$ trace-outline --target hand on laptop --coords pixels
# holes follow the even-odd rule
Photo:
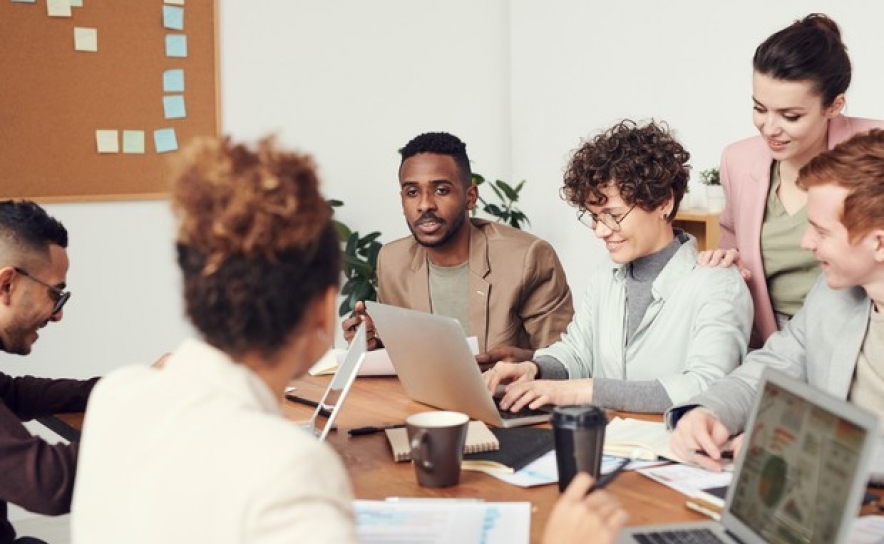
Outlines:
[[[708,409],[699,407],[691,410],[680,418],[671,436],[670,445],[674,453],[683,459],[697,464],[708,470],[719,472],[723,469],[722,449],[730,440],[730,433],[721,421]],[[740,442],[735,442],[735,446],[739,447]]]
[[[499,403],[501,409],[517,412],[526,406],[532,409],[537,409],[546,405],[589,404],[592,400],[592,379],[568,380],[535,380],[537,368],[533,362],[499,363],[483,374],[488,390],[494,395],[499,384],[507,384],[504,388],[505,393]]]
[[[499,386],[511,383],[529,381],[534,380],[538,372],[538,368],[536,364],[530,361],[515,363],[499,362],[482,374],[487,388],[492,395],[495,395]]]
[[[356,303],[353,314],[342,322],[343,333],[344,337],[348,344],[351,342],[360,324],[365,321],[366,327],[367,348],[371,351],[383,346],[377,336],[375,327],[371,318],[366,311],[364,302],[360,301]]]
[[[501,361],[513,362],[516,361],[528,361],[534,358],[534,350],[525,348],[521,348],[514,346],[498,346],[486,352],[476,355],[477,362],[480,366],[492,364]]]
[[[587,473],[579,473],[575,477],[555,505],[547,521],[542,540],[543,544],[584,544],[588,542],[595,544],[613,544],[619,531],[627,521],[627,513],[610,494],[603,490],[595,491],[587,495],[593,480]]]

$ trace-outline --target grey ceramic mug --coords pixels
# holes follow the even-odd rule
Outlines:
[[[411,450],[410,454],[415,468],[418,484],[427,487],[445,487],[458,485],[469,418],[466,414],[448,411],[421,412],[408,417],[405,421]]]

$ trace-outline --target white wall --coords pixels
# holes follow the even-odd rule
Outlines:
[[[675,129],[693,155],[696,171],[714,166],[725,143],[752,134],[750,93],[751,57],[756,45],[773,31],[814,10],[829,13],[840,23],[854,63],[854,82],[848,96],[848,114],[884,118],[883,34],[878,27],[884,18],[884,3],[877,0],[829,1],[797,0],[732,2],[628,0],[613,2],[597,0],[450,0],[445,2],[422,0],[221,0],[221,87],[223,130],[242,140],[276,131],[283,143],[315,154],[328,196],[346,201],[339,218],[361,231],[380,230],[385,241],[407,234],[396,191],[397,149],[418,132],[445,129],[465,139],[476,171],[509,180],[527,179],[523,208],[532,220],[532,231],[552,241],[562,258],[577,296],[585,289],[588,272],[605,260],[601,245],[574,218],[573,210],[557,198],[561,174],[570,151],[585,137],[623,117],[664,119]],[[61,376],[99,375],[123,363],[151,360],[191,333],[182,316],[179,283],[172,250],[173,224],[165,202],[58,204],[47,206],[72,231],[70,285],[74,293],[63,322],[45,328],[33,354],[26,359],[5,358],[4,371]]]

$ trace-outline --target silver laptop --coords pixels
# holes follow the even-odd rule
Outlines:
[[[327,387],[312,416],[305,426],[323,442],[332,428],[335,420],[366,356],[367,350],[366,328],[364,322],[358,329],[342,361]]]
[[[841,544],[846,540],[864,491],[877,433],[877,420],[874,416],[845,401],[833,397],[768,368],[763,375],[733,479],[729,488],[721,521],[631,527],[621,532],[617,543],[687,542],[685,537],[699,532],[727,543],[756,544],[766,542],[781,544]]]
[[[497,427],[511,427],[541,423],[550,420],[549,411],[527,410],[517,413],[499,411],[491,394],[487,390],[474,356],[469,348],[461,325],[455,319],[372,302],[366,302],[367,312],[373,320],[407,395],[414,400],[439,408],[458,411]]]

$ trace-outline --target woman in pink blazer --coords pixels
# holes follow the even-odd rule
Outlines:
[[[726,204],[720,218],[721,234],[718,249],[702,252],[698,259],[701,264],[728,266],[737,263],[746,279],[754,300],[755,316],[751,345],[757,348],[791,317],[791,309],[800,305],[812,282],[807,279],[820,271],[811,254],[794,251],[806,226],[805,212],[806,194],[796,186],[799,169],[815,156],[858,133],[884,126],[882,121],[846,117],[841,114],[851,77],[851,64],[836,23],[825,15],[812,14],[772,35],[756,49],[753,61],[753,121],[760,135],[731,144],[723,152],[720,169]],[[788,295],[780,298],[770,292],[775,281]],[[782,258],[787,251],[791,252],[789,257]]]

